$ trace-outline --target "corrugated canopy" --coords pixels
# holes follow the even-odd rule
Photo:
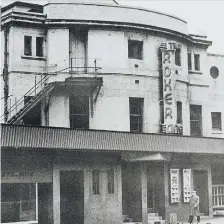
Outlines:
[[[2,148],[16,148],[39,149],[58,149],[81,150],[95,150],[99,151],[103,150],[110,151],[127,151],[162,152],[191,153],[224,154],[224,139],[206,138],[199,138],[184,136],[177,136],[158,134],[146,134],[123,132],[92,130],[78,130],[66,128],[44,127],[21,126],[2,124],[1,141]]]

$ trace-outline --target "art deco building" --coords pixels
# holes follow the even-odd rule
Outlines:
[[[52,1],[43,6],[29,3],[16,2],[2,8],[1,22],[2,34],[2,91],[4,99],[4,109],[2,117],[2,178],[1,223],[78,224],[120,224],[124,222],[148,224],[181,221],[188,221],[188,203],[191,190],[195,189],[200,197],[200,216],[211,217],[224,208],[224,89],[224,55],[207,54],[207,48],[213,43],[204,36],[188,34],[187,22],[175,16],[147,9],[119,5],[115,2],[69,1],[56,2]]]

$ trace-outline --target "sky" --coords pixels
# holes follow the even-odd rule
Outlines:
[[[188,24],[188,32],[191,34],[198,34],[207,35],[209,40],[213,41],[212,47],[209,47],[208,52],[211,53],[224,54],[224,15],[223,11],[224,7],[224,0],[215,1],[193,0],[159,0],[117,0],[115,1],[122,5],[127,5],[139,7],[160,11],[166,13],[172,14],[185,20]],[[28,2],[43,4],[48,0],[28,0]],[[4,6],[14,1],[15,0],[0,0],[2,4],[0,5]],[[24,1],[26,0],[19,0]],[[113,0],[106,0],[111,1]]]

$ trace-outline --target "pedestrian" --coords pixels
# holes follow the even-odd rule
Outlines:
[[[190,211],[189,218],[189,223],[192,224],[195,216],[197,217],[197,223],[200,223],[199,205],[199,197],[196,193],[196,191],[192,191],[191,194],[191,196],[189,202],[189,207]]]

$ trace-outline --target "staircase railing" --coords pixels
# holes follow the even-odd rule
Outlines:
[[[41,90],[44,86],[50,77],[52,75],[45,75],[43,79],[42,77],[38,82],[35,82],[35,85],[29,90],[20,98],[11,106],[10,104],[10,106],[7,113],[8,113],[8,120],[16,113],[17,113],[18,108],[19,108],[25,105],[25,97],[28,96],[35,96],[37,94],[37,90]],[[1,117],[1,122],[3,122],[6,116],[6,114],[3,114]]]

